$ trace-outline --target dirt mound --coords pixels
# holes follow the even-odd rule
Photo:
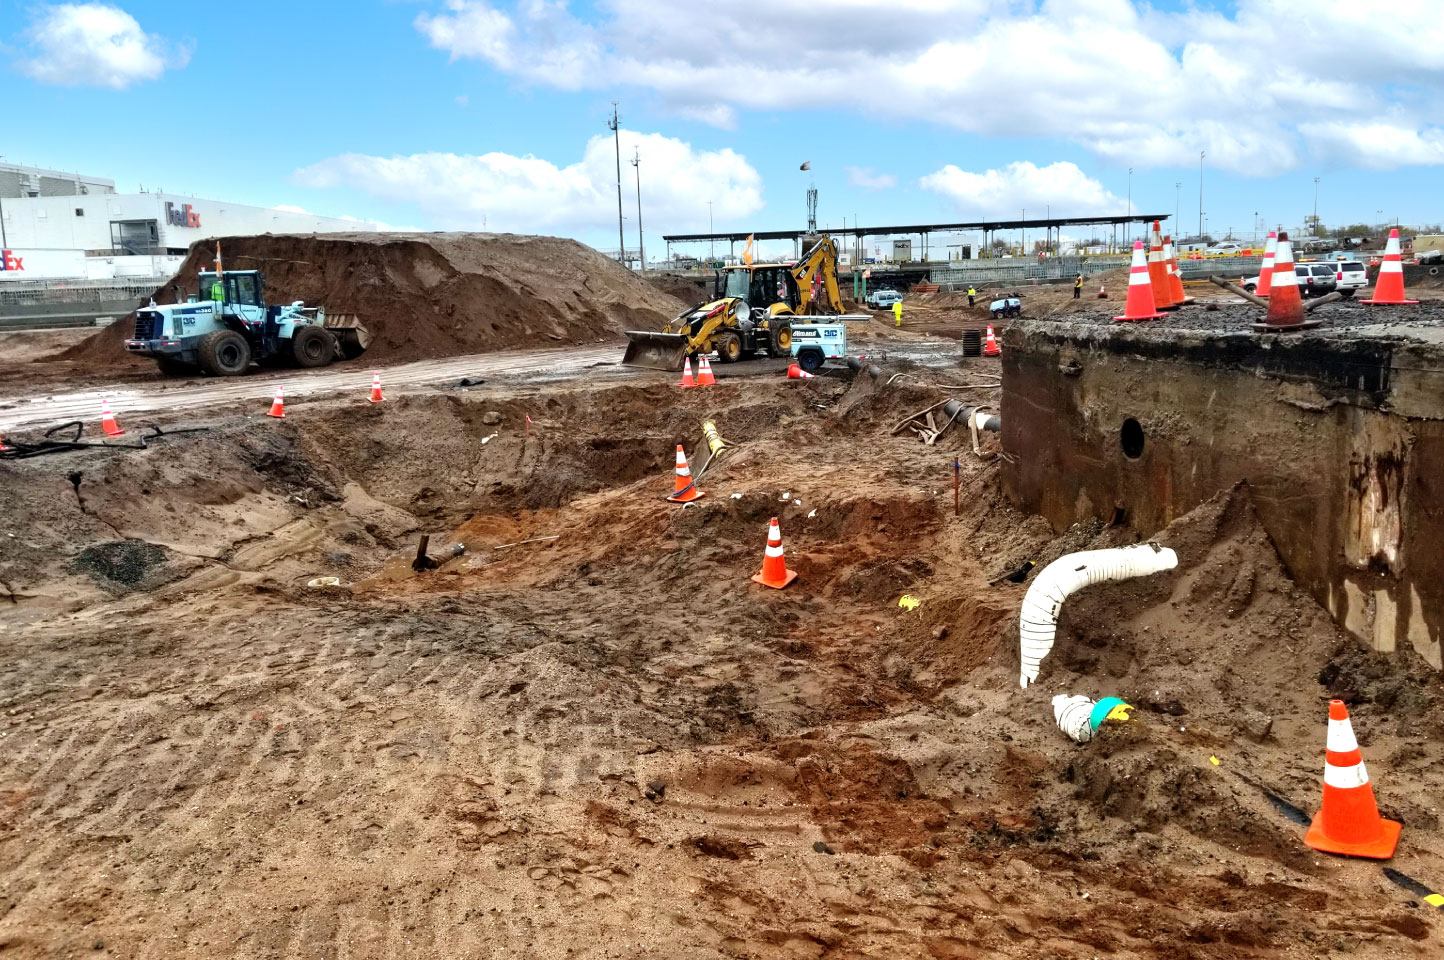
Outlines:
[[[711,278],[703,278],[664,273],[649,275],[648,282],[657,290],[680,301],[687,306],[696,306],[710,299],[712,288]]]
[[[576,241],[550,237],[472,233],[280,235],[220,238],[226,268],[259,270],[266,276],[266,301],[275,304],[298,300],[325,306],[329,313],[356,314],[373,334],[367,360],[401,361],[619,337],[625,329],[655,327],[682,310],[681,303],[598,252]],[[132,334],[133,316],[103,330],[53,358],[101,366],[124,365],[128,360],[121,341]],[[207,241],[194,245],[177,275],[155,293],[156,303],[175,303],[196,289],[197,271],[213,269],[214,243]]]

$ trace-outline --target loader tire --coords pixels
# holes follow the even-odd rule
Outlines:
[[[336,342],[329,332],[318,326],[307,325],[296,328],[292,338],[291,351],[296,366],[303,368],[312,368],[324,366],[332,362],[337,352]]]
[[[714,341],[714,346],[720,363],[733,363],[741,359],[743,353],[741,339],[736,332],[727,331],[717,335]]]
[[[201,342],[198,351],[199,362],[202,370],[214,376],[235,376],[243,374],[249,366],[251,359],[251,349],[245,338],[233,330],[220,330],[207,335]]]

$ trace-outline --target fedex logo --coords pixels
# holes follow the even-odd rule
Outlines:
[[[11,271],[11,270],[18,271],[24,270],[23,262],[23,258],[14,255],[14,252],[10,250],[4,250],[0,252],[0,270]]]
[[[177,207],[172,202],[166,202],[166,217],[168,224],[176,226],[199,228],[201,224],[199,212],[194,211],[191,205],[187,204]]]

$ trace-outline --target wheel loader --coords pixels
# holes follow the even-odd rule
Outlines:
[[[626,331],[629,342],[622,363],[679,372],[687,358],[715,352],[720,363],[732,363],[764,351],[772,357],[791,356],[791,325],[812,322],[810,317],[842,314],[843,307],[836,274],[836,249],[831,237],[823,236],[814,242],[802,259],[793,264],[765,263],[728,266],[716,276],[712,300],[682,313],[658,331]]]
[[[338,358],[353,359],[360,356],[369,344],[370,334],[353,315],[326,316],[323,307],[307,308],[300,300],[287,305],[265,305],[263,276],[257,271],[199,272],[197,293],[183,303],[145,306],[137,311],[133,336],[124,342],[128,352],[155,359],[162,373],[170,375],[191,375],[202,372],[216,376],[233,376],[245,373],[253,360],[264,365],[326,366]]]

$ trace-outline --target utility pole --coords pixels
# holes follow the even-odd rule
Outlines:
[[[608,124],[609,129],[614,133],[614,144],[616,152],[617,191],[618,201],[619,255],[619,261],[625,266],[626,258],[623,228],[622,195],[620,166],[619,119],[617,112],[617,101],[612,101],[613,115]]]
[[[1313,221],[1313,228],[1314,236],[1318,237],[1320,230],[1318,215],[1318,197],[1320,178],[1316,176],[1314,179],[1315,189]]]
[[[634,150],[634,157],[632,164],[636,172],[636,182],[638,217],[639,253],[639,271],[645,275],[645,259],[643,235],[642,210],[640,191],[640,159],[639,150]]]
[[[1199,197],[1199,238],[1201,243],[1204,235],[1203,224],[1203,167],[1205,151],[1200,151]]]

